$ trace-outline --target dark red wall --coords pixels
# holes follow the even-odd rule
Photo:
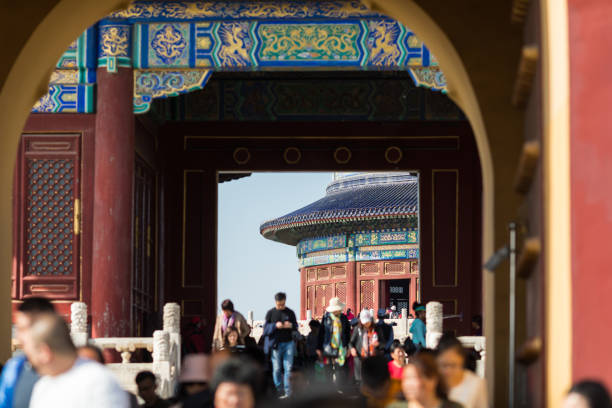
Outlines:
[[[480,253],[481,231],[481,180],[479,159],[471,130],[467,122],[456,122],[379,122],[305,123],[288,122],[200,123],[168,123],[159,130],[160,146],[166,157],[163,169],[165,213],[165,278],[166,300],[183,301],[184,318],[201,314],[209,324],[208,330],[212,330],[216,309],[216,171],[335,171],[418,170],[421,175],[421,288],[423,301],[442,300],[447,314],[463,313],[463,319],[450,319],[445,322],[447,329],[469,335],[471,316],[482,313]],[[334,151],[343,145],[352,150],[352,157],[348,164],[340,165],[334,159]],[[404,155],[395,165],[385,159],[386,149],[398,146]],[[298,163],[290,164],[285,161],[284,153],[286,148],[298,148],[302,154]],[[239,164],[233,158],[237,147],[249,149],[250,159],[246,164]],[[182,251],[183,222],[185,227],[185,258]],[[186,213],[183,220],[183,195],[187,195]],[[434,252],[437,260],[434,266]]]

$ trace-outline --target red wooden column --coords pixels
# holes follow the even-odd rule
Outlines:
[[[612,34],[612,24],[608,16],[612,15],[612,2],[605,0],[582,1],[570,0],[568,4],[570,73],[570,142],[571,220],[572,288],[571,298],[573,314],[572,326],[573,336],[572,340],[573,356],[572,368],[574,381],[587,378],[601,379],[608,387],[612,387],[612,367],[609,356],[610,338],[612,334],[612,285],[610,239],[612,232],[612,146],[610,112],[612,104],[612,81],[609,75],[609,68],[612,63],[612,55],[607,51]]]
[[[132,218],[132,195],[134,162],[135,158],[134,143],[135,134],[133,110],[133,69],[124,66],[122,55],[113,54],[114,50],[123,48],[109,48],[104,56],[107,66],[97,69],[97,111],[95,125],[95,160],[93,238],[92,294],[91,308],[93,337],[120,336],[130,336],[131,326]],[[119,36],[129,44],[129,27],[118,27]],[[107,27],[101,27],[101,42],[104,37]]]
[[[346,289],[346,308],[352,308],[353,314],[357,316],[359,312],[357,309],[358,305],[356,301],[357,290],[356,281],[356,261],[351,261],[347,264],[346,269],[347,276],[346,281],[347,286]]]

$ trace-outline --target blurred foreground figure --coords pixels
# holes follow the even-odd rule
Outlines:
[[[39,374],[35,370],[24,354],[22,354],[9,360],[4,368],[0,382],[0,408],[28,408],[33,387],[39,378]],[[18,342],[23,345],[25,339],[32,325],[41,314],[51,313],[55,312],[54,307],[48,299],[35,297],[25,299],[19,306],[15,318],[16,334]]]
[[[449,398],[454,401],[461,403],[466,408],[488,408],[487,388],[484,380],[465,368],[466,364],[465,350],[461,342],[452,334],[449,333],[442,336],[439,343],[437,351],[437,360],[440,372],[449,391]]]
[[[37,371],[43,377],[35,384],[30,404],[31,408],[55,407],[70,408],[84,407],[91,408],[126,408],[130,406],[128,395],[119,385],[111,373],[102,365],[95,362],[78,358],[76,349],[70,337],[69,329],[62,318],[54,314],[45,314],[37,319],[24,339],[24,350],[29,360]]]
[[[213,385],[215,390],[214,397],[214,408],[255,408],[257,393],[260,388],[258,382],[261,381],[261,373],[255,364],[245,359],[230,358],[218,367],[213,378]]]
[[[208,355],[201,354],[190,354],[186,356],[183,361],[179,382],[178,403],[172,407],[193,408],[205,408],[212,407],[212,393],[209,386],[211,374],[210,359]]]
[[[157,388],[157,380],[154,374],[150,371],[142,371],[137,374],[135,380],[138,390],[138,394],[145,402],[141,407],[162,408],[166,408],[170,406],[170,403],[158,396],[156,392]]]
[[[103,353],[101,349],[91,344],[87,344],[78,348],[77,351],[78,357],[88,360],[96,361],[101,364],[105,364],[105,359]]]
[[[562,408],[612,408],[612,404],[610,395],[607,389],[600,383],[596,381],[581,381],[573,386],[568,393],[568,394],[563,403]]]
[[[387,406],[390,408],[410,408],[414,407],[423,408],[462,408],[463,406],[457,403],[448,401],[446,387],[438,370],[434,353],[429,350],[425,349],[417,353],[405,367],[403,371],[402,388],[406,401],[399,401]]]

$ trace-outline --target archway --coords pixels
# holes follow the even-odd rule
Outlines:
[[[1,175],[2,184],[5,188],[4,200],[0,204],[0,213],[6,225],[10,225],[11,212],[9,187],[12,181],[12,164],[19,134],[31,105],[43,92],[46,86],[48,72],[44,67],[51,66],[70,41],[77,36],[82,28],[108,13],[113,6],[118,6],[119,2],[111,1],[86,3],[64,0],[57,4],[51,12],[33,32],[10,72],[0,95],[0,107],[4,116],[1,122],[3,138],[1,143],[7,159],[2,161]],[[445,51],[457,54],[449,41],[438,40],[415,20],[420,16],[426,21],[430,21],[415,4],[401,4],[397,1],[384,4],[385,9],[381,9],[413,27],[438,55],[444,55],[443,47],[450,47]],[[493,234],[495,216],[493,210],[494,187],[493,182],[493,159],[482,156],[485,197],[489,197],[484,204],[484,256],[488,255],[493,247]],[[480,150],[483,155],[481,143],[488,143],[484,129],[484,121],[478,110],[476,98],[468,80],[466,89],[458,88],[450,94],[467,113],[475,108],[477,113],[469,114],[475,132],[481,134],[484,139],[478,141]],[[7,230],[3,235],[2,257],[8,266],[10,255],[11,240]],[[463,71],[464,75],[458,75],[456,79],[470,79],[459,60],[457,66],[447,68],[447,74],[451,87],[455,86],[452,71],[456,69]],[[70,23],[67,16],[78,15],[80,20]],[[455,60],[450,57],[445,61],[440,57],[443,67]],[[410,15],[399,14],[409,7],[414,14]],[[486,293],[492,294],[493,290],[491,284],[484,288]],[[7,328],[9,318],[6,312],[2,320]],[[5,295],[9,294],[9,285],[1,286]],[[487,306],[488,312],[492,311],[493,304]],[[484,167],[487,160],[491,166]],[[496,223],[503,224],[503,218]],[[53,41],[45,42],[52,37]],[[8,283],[8,278],[3,281]]]

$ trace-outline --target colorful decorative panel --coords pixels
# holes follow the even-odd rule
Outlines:
[[[74,184],[75,174],[74,161],[70,159],[43,159],[33,158],[26,161],[27,192],[26,197],[26,275],[70,275],[73,271],[73,250],[72,245],[74,230]]]
[[[116,72],[119,67],[155,70],[158,77],[163,75],[159,71],[171,69],[216,70],[299,68],[306,69],[317,67],[339,68],[382,69],[409,72],[416,85],[446,91],[446,80],[428,50],[411,31],[399,23],[369,10],[358,1],[293,1],[289,2],[209,1],[137,1],[129,4],[126,10],[113,13],[89,29],[76,41],[72,43],[57,63],[58,70],[78,69],[78,82],[68,82],[65,75],[56,75],[54,85],[95,83],[95,67],[104,67],[110,72]],[[135,96],[135,113],[147,112],[149,100]]]
[[[404,61],[406,54],[405,47],[402,47],[402,42],[406,35],[406,30],[404,26],[395,21],[385,20],[380,20],[376,21],[369,21],[368,26],[367,47],[369,54],[367,64],[372,66],[383,67],[389,67],[401,65]]]
[[[125,23],[117,23],[113,22],[108,24],[104,23],[99,26],[98,64],[98,66],[106,67],[109,72],[116,72],[118,67],[131,67],[132,44],[131,37],[132,25]]]
[[[355,256],[355,260],[359,261],[381,260],[394,259],[418,259],[419,255],[419,250],[415,248],[414,249],[394,250],[361,251],[358,251]]]
[[[148,71],[134,70],[134,109],[135,113],[144,113],[148,111],[153,98],[164,98],[190,92],[197,89],[202,89],[211,75],[211,71],[204,70],[200,71]]]
[[[164,2],[145,0],[131,2],[125,10],[115,12],[109,15],[109,18],[120,19],[126,19],[133,22],[151,20],[180,21],[188,21],[204,19],[264,19],[323,18],[380,17],[381,15],[369,9],[359,1],[270,1],[266,2],[224,1],[182,1]]]
[[[318,65],[332,66],[345,65],[360,65],[365,53],[361,44],[365,31],[359,23],[324,23],[310,24],[294,23],[290,24],[284,23],[262,23],[255,28],[259,41],[255,51],[259,64],[263,66],[285,66]]]
[[[364,246],[398,244],[409,244],[418,243],[418,230],[397,231],[372,232],[366,233],[357,233],[350,237],[350,240],[354,245],[359,247]]]
[[[298,243],[296,247],[298,256],[300,255],[311,252],[326,250],[331,249],[342,248],[346,246],[346,235],[342,234],[339,235],[303,240]]]
[[[343,251],[338,253],[323,255],[319,256],[315,255],[307,257],[299,257],[298,260],[299,268],[334,263],[340,263],[349,261],[349,257],[347,251]]]
[[[148,51],[146,55],[147,59],[146,65],[153,67],[159,66],[176,68],[177,67],[189,67],[189,47],[191,40],[190,29],[189,24],[167,23],[165,24],[151,24],[147,25],[149,42]]]
[[[36,103],[32,109],[33,113],[90,113],[94,112],[94,86],[89,84],[76,84],[72,85],[49,85],[49,92]]]

